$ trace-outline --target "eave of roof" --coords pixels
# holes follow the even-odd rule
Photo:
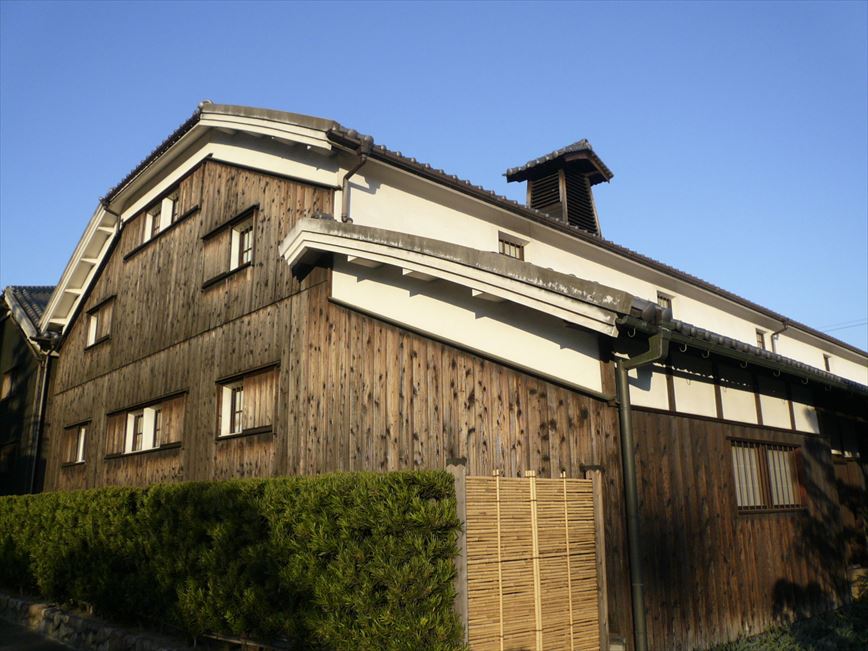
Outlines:
[[[628,259],[717,295],[776,321],[784,324],[863,356],[868,352],[809,326],[787,317],[702,279],[621,245],[555,219],[542,212],[538,211],[453,175],[448,174],[443,170],[375,144],[369,155],[385,163],[412,173],[559,231]],[[359,134],[352,135],[341,126],[327,133],[328,137],[335,142],[344,146],[356,148],[360,146],[363,136]]]
[[[27,336],[31,338],[37,336],[40,330],[39,326],[40,320],[54,289],[54,286],[8,286],[4,291],[4,296],[13,316]]]
[[[590,143],[586,138],[576,142],[527,162],[523,165],[508,169],[504,175],[509,182],[526,180],[535,169],[548,166],[561,159],[566,160],[573,154],[582,154],[596,167],[599,177],[592,180],[592,184],[611,180],[614,175],[594,151]]]
[[[500,254],[427,237],[374,227],[339,222],[332,219],[302,218],[295,224],[279,246],[280,254],[292,264],[305,264],[308,250],[341,253],[393,266],[417,265],[416,271],[472,287],[474,279],[484,284],[474,288],[488,295],[500,296],[505,300],[513,300],[516,295],[543,294],[570,302],[592,306],[591,315],[601,311],[608,316],[601,318],[606,327],[601,328],[599,323],[591,323],[591,329],[615,336],[614,319],[616,315],[626,315],[646,305],[647,301],[637,300],[627,292]],[[582,322],[586,322],[589,314],[583,314]]]
[[[638,329],[648,334],[656,333],[661,327],[669,330],[673,341],[702,350],[774,370],[788,373],[803,380],[817,382],[823,385],[844,389],[868,397],[868,386],[860,383],[822,370],[807,364],[711,331],[680,320],[661,322],[659,313],[655,313],[653,323],[635,315],[622,318],[619,323],[622,330]]]
[[[862,356],[867,355],[864,350],[771,310],[690,274],[603,238],[566,224],[468,181],[380,145],[375,144],[370,153],[373,158],[422,177],[572,236],[628,259],[717,295],[767,317]],[[231,115],[256,117],[325,129],[326,136],[333,142],[351,149],[357,149],[367,137],[332,120],[274,110],[203,102],[189,119],[182,124],[112,189],[101,200],[106,203],[186,134],[198,123],[203,110]],[[585,141],[580,141],[570,146],[578,146]],[[546,156],[557,155],[560,149]]]

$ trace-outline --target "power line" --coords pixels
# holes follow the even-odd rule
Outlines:
[[[868,325],[868,320],[863,320],[863,321],[849,325],[840,326],[833,328],[828,328],[823,331],[825,332],[831,332],[839,330],[848,329],[865,326]]]
[[[855,325],[860,325],[868,322],[868,319],[860,318],[858,319],[853,319],[847,320],[840,322],[832,323],[821,327],[822,330],[827,330],[832,328]]]

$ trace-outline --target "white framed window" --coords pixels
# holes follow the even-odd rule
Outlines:
[[[236,434],[241,434],[244,430],[244,384],[243,379],[232,383],[221,385],[221,419],[219,436],[225,436]]]
[[[159,405],[155,405],[127,413],[126,422],[126,431],[124,453],[136,452],[153,449],[159,446],[159,437],[162,426],[162,411]]]
[[[163,198],[147,210],[145,214],[143,242],[150,240],[173,223],[177,218],[177,209],[178,205],[177,194],[173,193]]]
[[[63,461],[67,464],[75,464],[85,462],[85,454],[87,434],[89,426],[89,422],[84,422],[64,429],[64,445]]]
[[[279,367],[274,364],[217,381],[217,438],[225,437],[273,432],[274,418],[279,377]]]
[[[87,315],[87,332],[86,345],[91,346],[108,338],[111,332],[111,325],[113,310],[113,298],[102,302],[96,307],[91,309]]]
[[[230,270],[236,269],[241,266],[252,262],[253,246],[253,219],[247,219],[234,226],[231,231]]]

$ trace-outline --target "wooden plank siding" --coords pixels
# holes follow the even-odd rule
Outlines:
[[[516,477],[531,469],[540,477],[584,478],[587,465],[602,468],[610,632],[630,641],[632,621],[617,410],[612,404],[330,302],[327,263],[299,281],[277,254],[278,244],[298,219],[333,208],[332,191],[208,160],[178,183],[178,214],[189,216],[142,247],[143,212],[128,222],[79,314],[114,296],[110,338],[86,349],[86,319],[73,322],[52,374],[43,450],[48,490],[169,481],[365,470],[443,469],[451,459],[465,458],[468,475]],[[636,409],[635,417],[650,648],[664,650],[697,648],[764,629],[779,618],[813,611],[841,599],[843,570],[836,536],[841,527],[829,446],[817,438],[756,426]],[[801,445],[807,508],[799,512],[740,515],[737,511],[728,436]],[[272,430],[218,440],[218,380],[265,367],[277,369],[265,392],[275,396],[273,405],[257,404]],[[183,422],[178,446],[117,457],[120,419],[112,425],[111,414],[173,395],[183,395],[183,415],[172,414],[173,422]],[[228,225],[249,208],[254,221],[253,264],[203,288],[203,284],[228,266]],[[62,468],[64,427],[89,420],[85,463]],[[603,390],[614,393],[614,374],[609,343],[601,339]]]
[[[783,620],[810,615],[843,603],[846,592],[838,498],[828,444],[819,438],[760,427],[664,413],[634,407],[634,434],[637,442],[644,576],[650,649],[672,650],[701,648],[746,634],[755,634]],[[801,482],[805,490],[806,508],[800,511],[738,514],[730,447],[730,438],[800,446],[802,463]]]

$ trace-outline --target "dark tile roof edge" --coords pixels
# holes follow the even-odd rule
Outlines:
[[[771,310],[681,270],[610,241],[554,219],[543,213],[453,175],[395,151],[390,150],[381,145],[374,145],[370,154],[380,160],[484,201],[580,239],[645,266],[691,284],[775,320],[863,356],[868,355],[864,350]],[[331,139],[345,146],[359,147],[364,136],[339,127],[326,133]]]
[[[39,322],[53,292],[55,287],[53,286],[8,286],[7,289],[31,323],[35,331],[39,333]]]
[[[680,335],[683,341],[702,349],[706,349],[712,352],[717,348],[723,348],[745,356],[756,358],[759,365],[786,371],[858,393],[868,396],[868,385],[843,377],[779,354],[694,325],[677,319],[666,321],[662,310],[657,306],[652,304],[653,309],[650,320],[636,310],[632,314],[619,320],[619,327],[624,329],[639,328],[649,334],[657,332],[659,328],[664,328],[676,335]]]
[[[757,312],[863,356],[868,352],[806,325],[786,317],[706,281],[625,247],[557,221],[543,213],[532,209],[454,175],[448,175],[444,170],[435,168],[380,145],[374,145],[371,153],[374,157],[487,202],[599,246],[633,261],[692,284]],[[331,125],[326,134],[330,139],[357,148],[366,137],[331,120],[267,109],[215,104],[202,102],[193,115],[173,132],[126,176],[103,197],[102,202],[107,203],[125,186],[143,171],[197,124],[204,108],[210,111],[225,114],[239,114],[246,112],[253,116],[259,116],[277,120],[304,119],[316,124]]]
[[[514,177],[540,165],[547,163],[567,154],[582,151],[588,152],[594,163],[598,165],[602,174],[608,182],[614,176],[611,170],[606,166],[593,149],[591,143],[586,139],[582,139],[578,141],[537,158],[533,159],[522,165],[508,169],[504,174],[509,181],[516,180],[522,180]]]
[[[811,375],[824,382],[840,384],[851,390],[868,396],[868,386],[856,381],[845,378],[771,351],[757,347],[679,320],[673,320],[671,324],[672,330],[690,339],[725,347],[738,352],[746,354],[792,369]]]
[[[341,126],[333,120],[314,116],[269,109],[227,104],[216,104],[206,100],[200,103],[192,115],[177,128],[118,183],[107,192],[101,200],[102,204],[107,204],[127,185],[192,129],[200,120],[204,114],[228,115],[269,120],[286,124],[294,124],[324,131]]]
[[[120,181],[105,194],[100,200],[103,205],[108,204],[122,189],[143,172],[160,156],[179,140],[197,124],[200,118],[202,105],[200,105],[192,115],[176,129]]]

